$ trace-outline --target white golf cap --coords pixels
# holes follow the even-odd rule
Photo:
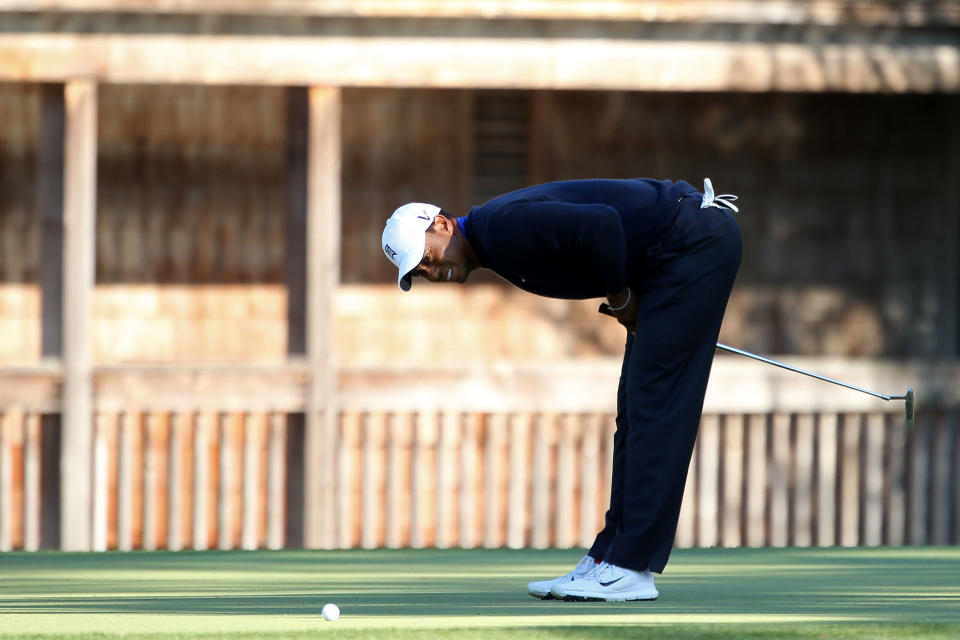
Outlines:
[[[388,259],[399,269],[398,286],[402,291],[409,291],[412,285],[412,278],[409,274],[423,259],[425,248],[425,233],[441,209],[434,205],[422,203],[408,203],[396,209],[387,221],[382,237],[382,248]]]

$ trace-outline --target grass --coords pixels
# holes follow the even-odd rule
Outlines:
[[[662,595],[656,602],[615,604],[538,601],[525,594],[525,582],[566,572],[583,551],[443,550],[381,550],[246,552],[22,553],[0,554],[0,638],[191,638],[268,639],[329,637],[354,639],[487,638],[499,640],[664,638],[669,639],[731,639],[774,638],[809,640],[852,638],[960,639],[960,548],[899,548],[895,549],[721,549],[676,551],[665,574],[657,580]],[[324,602],[336,602],[343,612],[340,621],[324,622],[318,613]]]

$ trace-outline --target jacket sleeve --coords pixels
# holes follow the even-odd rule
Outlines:
[[[571,257],[578,257],[591,264],[601,279],[606,293],[615,294],[627,286],[626,267],[626,238],[619,214],[615,208],[605,204],[572,204],[545,200],[525,202],[500,218],[500,222],[507,228],[501,230],[501,239],[506,240],[510,250],[534,259],[541,257],[557,258],[569,253]]]

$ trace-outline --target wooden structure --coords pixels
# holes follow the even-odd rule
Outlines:
[[[106,547],[114,529],[118,548],[158,546],[157,530],[167,530],[167,545],[176,547],[186,521],[177,498],[177,469],[193,468],[192,546],[210,545],[209,509],[217,509],[217,546],[236,544],[228,524],[236,516],[226,478],[244,469],[242,546],[264,545],[256,530],[261,503],[277,507],[280,458],[285,459],[286,516],[285,544],[325,547],[356,543],[341,490],[352,481],[347,464],[362,446],[365,473],[376,468],[377,449],[351,440],[358,432],[381,438],[385,412],[422,411],[398,406],[344,408],[351,397],[336,363],[332,319],[340,263],[343,88],[464,88],[718,92],[960,93],[960,8],[954,3],[829,2],[607,2],[599,15],[586,4],[544,0],[515,6],[508,2],[305,2],[226,0],[191,2],[84,0],[12,0],[0,12],[0,83],[44,83],[37,177],[44,257],[41,276],[43,365],[0,371],[7,389],[17,380],[16,393],[5,401],[6,439],[0,443],[0,516],[12,512],[13,441],[23,458],[23,547],[45,546],[39,522],[59,521],[59,532],[45,544],[73,551]],[[286,229],[289,361],[251,378],[243,367],[199,372],[183,368],[159,373],[94,366],[90,333],[96,255],[98,94],[110,84],[179,84],[287,87],[287,172]],[[499,418],[491,408],[453,407],[423,410],[428,424],[439,411],[482,411],[492,415],[468,420],[459,437],[427,425],[426,447],[437,457],[437,536],[431,537],[413,525],[407,539],[394,527],[361,532],[361,544],[473,544],[472,525],[455,536],[446,529],[451,455],[468,471],[480,465],[476,447],[499,447],[500,425],[516,412],[540,412],[538,407],[512,408]],[[531,535],[514,518],[506,535],[484,533],[492,544],[569,545],[568,524],[578,520],[585,532],[603,491],[588,468],[580,485],[557,487],[559,495],[582,491],[581,515],[559,510],[553,535],[543,474],[533,477]],[[889,537],[876,538],[876,518],[908,520],[897,497],[888,517],[876,508],[878,477],[900,477],[896,467],[859,466],[859,462],[842,467],[844,513],[863,512],[869,526],[841,525],[840,543],[905,540],[895,524]],[[733,474],[738,467],[701,454],[699,505],[695,541],[736,540],[734,518],[724,519],[722,536],[714,527],[720,503],[741,510],[726,493],[712,495],[717,469]],[[803,543],[805,534],[786,535],[785,517],[807,523],[809,491],[792,507],[762,507],[756,483],[747,492],[745,532],[758,531],[750,519],[769,512],[773,536],[754,543]],[[568,463],[575,440],[592,452],[595,419],[552,427],[552,418],[538,418],[518,432],[521,441],[532,428],[557,446],[558,465]],[[873,416],[861,442],[859,428],[844,429],[842,443],[852,453],[890,446],[892,460],[903,448],[884,425],[887,418]],[[132,542],[133,436],[142,415],[143,502],[141,545]],[[756,455],[741,447],[743,430],[735,417],[721,420],[731,453],[740,451],[747,467],[767,468],[759,437],[746,440]],[[808,416],[790,423],[781,404],[768,403],[757,409],[806,439],[812,427]],[[830,404],[818,424],[820,443],[833,441],[832,422],[847,406]],[[210,503],[210,468],[199,453],[217,444],[218,494]],[[955,441],[956,418],[945,392],[945,420],[932,437]],[[237,449],[225,412],[242,412],[245,448]],[[166,527],[162,527],[154,504],[160,487],[169,487]],[[265,545],[275,547],[280,539],[277,510],[269,513]],[[720,432],[712,416],[705,425],[701,448],[715,448]],[[461,521],[470,524],[473,495],[461,481]],[[219,416],[214,427],[185,428],[201,410]],[[788,448],[781,434],[770,441],[779,474]],[[160,478],[154,437],[166,445],[166,484]],[[40,494],[56,497],[53,517],[38,516]],[[56,484],[37,475],[41,458],[57,467]],[[109,498],[108,458],[116,460],[117,499]],[[385,486],[380,478],[365,478],[360,493],[374,495]],[[261,469],[269,469],[264,502],[253,488]],[[362,500],[363,522],[374,522],[378,502]],[[525,449],[511,447],[511,469],[523,470]],[[514,513],[525,505],[519,488],[505,498]],[[158,390],[183,378],[176,402]],[[774,475],[773,496],[786,496],[786,476]],[[197,390],[213,377],[218,396],[211,400]],[[552,464],[538,448],[532,456],[535,470]],[[609,407],[574,406],[567,413],[609,412]],[[957,513],[955,488],[938,496]],[[867,507],[851,487],[865,477]],[[304,415],[291,419],[281,439],[278,414]],[[192,442],[192,466],[175,452]],[[928,456],[959,449],[913,447]],[[113,456],[104,434],[116,434],[119,443]],[[942,486],[957,486],[941,463]],[[883,43],[868,38],[872,29],[888,34]],[[400,508],[395,495],[385,511],[395,516]],[[935,540],[956,541],[956,532],[936,535]],[[16,527],[0,527],[1,544]],[[957,317],[956,291],[947,311]],[[412,443],[415,468],[423,452]],[[826,500],[833,484],[818,484]],[[116,528],[109,527],[111,508],[116,510]],[[342,425],[365,421],[360,431]],[[265,446],[269,465],[256,453]],[[247,393],[226,393],[233,384]]]
[[[608,497],[613,423],[610,393],[619,371],[616,361],[555,367],[442,368],[425,380],[423,370],[349,369],[339,371],[338,413],[333,421],[328,454],[335,472],[326,509],[332,529],[329,547],[556,547],[588,546],[601,524]],[[759,377],[752,362],[722,359],[717,364],[688,480],[677,540],[678,546],[834,546],[960,543],[960,412],[933,408],[960,405],[960,367],[817,361],[827,374],[850,376],[885,389],[912,381],[927,393],[915,431],[905,431],[902,408],[812,381],[797,383],[794,375],[775,369]],[[288,416],[307,411],[310,367],[306,362],[281,366],[127,366],[101,368],[95,373],[96,417],[92,425],[89,549],[276,548],[299,543],[299,533],[288,528],[297,493],[288,452],[298,444]],[[57,409],[56,370],[21,372],[17,398],[4,397],[0,438],[0,550],[41,548],[43,503],[41,413]],[[430,389],[444,383],[459,403],[436,404]]]

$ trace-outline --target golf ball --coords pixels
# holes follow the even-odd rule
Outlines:
[[[331,603],[327,603],[322,607],[321,614],[324,620],[330,621],[334,621],[338,619],[340,615],[340,611],[339,607],[335,604]]]

